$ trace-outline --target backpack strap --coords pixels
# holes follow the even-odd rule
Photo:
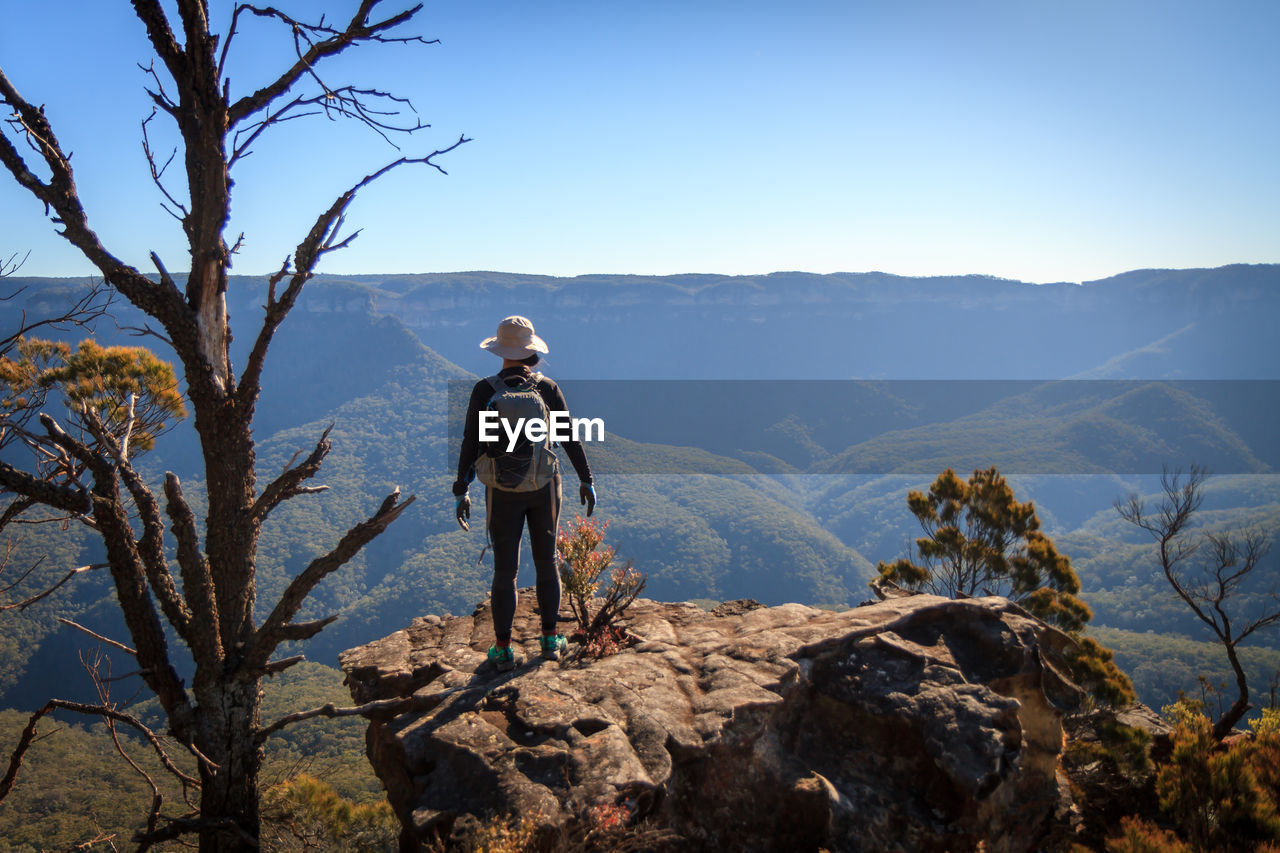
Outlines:
[[[477,560],[477,565],[481,564],[487,552],[492,546],[491,532],[492,502],[490,495],[491,489],[487,486],[485,488],[485,544]]]
[[[521,377],[521,384],[518,386],[507,385],[506,378],[496,374],[485,379],[490,385],[494,394],[509,388],[522,388],[525,390],[535,389],[537,386],[545,377],[541,372],[535,372],[526,377]]]

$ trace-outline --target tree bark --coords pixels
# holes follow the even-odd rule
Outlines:
[[[208,825],[199,832],[200,853],[257,853],[260,828],[258,779],[262,761],[262,750],[254,737],[244,737],[240,733],[256,731],[260,725],[260,688],[257,678],[218,683],[214,681],[196,692],[201,713],[199,746],[202,752],[217,768],[201,762],[201,822]]]

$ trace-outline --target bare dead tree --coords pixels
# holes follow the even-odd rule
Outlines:
[[[29,257],[29,251],[20,257],[16,251],[7,257],[0,255],[0,278],[7,277],[16,273],[26,261]]]
[[[1152,513],[1136,494],[1114,505],[1122,518],[1147,532],[1156,543],[1158,559],[1167,582],[1200,621],[1209,627],[1223,646],[1236,679],[1237,698],[1214,724],[1214,735],[1219,741],[1226,737],[1250,709],[1248,679],[1238,653],[1239,645],[1257,631],[1280,624],[1280,595],[1273,589],[1251,613],[1241,613],[1244,585],[1261,577],[1260,565],[1270,550],[1270,538],[1260,529],[1247,529],[1226,533],[1192,531],[1191,524],[1204,499],[1203,486],[1209,472],[1194,464],[1184,480],[1180,470],[1161,474],[1162,500]]]
[[[109,641],[133,655],[139,673],[161,704],[170,737],[199,760],[199,812],[170,817],[154,811],[138,841],[142,847],[196,833],[201,851],[256,850],[259,836],[259,777],[262,738],[291,720],[265,726],[260,718],[261,679],[302,659],[273,657],[281,643],[309,639],[333,620],[294,621],[314,588],[387,528],[415,499],[393,492],[363,521],[292,579],[261,625],[255,623],[257,546],[262,524],[280,503],[318,490],[311,482],[331,448],[327,431],[304,459],[259,488],[252,426],[270,343],[325,255],[349,245],[359,232],[344,233],[344,215],[358,191],[395,168],[418,163],[443,172],[437,160],[467,141],[466,137],[422,156],[401,155],[350,186],[324,211],[269,281],[264,315],[243,368],[235,373],[225,295],[233,247],[225,241],[231,201],[231,170],[273,126],[314,115],[354,120],[387,140],[422,129],[407,101],[380,90],[329,82],[327,61],[360,44],[425,41],[401,32],[422,6],[375,14],[384,0],[350,0],[356,7],[348,19],[307,22],[272,6],[237,3],[225,34],[210,31],[207,0],[132,0],[133,11],[147,34],[156,59],[143,68],[156,115],[172,120],[181,142],[167,158],[152,149],[148,117],[142,125],[150,176],[186,235],[190,272],[182,289],[153,251],[156,281],[111,252],[94,231],[78,194],[70,156],[43,111],[0,70],[0,95],[7,117],[0,136],[0,161],[15,181],[41,202],[58,232],[97,267],[110,290],[139,308],[157,328],[147,330],[171,347],[184,380],[202,450],[208,509],[198,521],[174,472],[166,474],[161,495],[135,470],[127,420],[109,420],[88,406],[79,411],[80,430],[69,430],[47,413],[25,425],[34,460],[30,469],[0,461],[0,487],[21,506],[49,509],[94,530],[105,546],[106,562],[131,642]],[[252,19],[292,32],[295,48],[283,72],[233,101],[226,66],[235,37]],[[55,708],[97,714],[138,730],[142,723],[103,703],[93,707],[54,699],[33,716],[0,783],[0,799],[12,785],[41,718]],[[177,673],[165,629],[166,622],[190,651],[195,673],[190,686]],[[185,169],[185,186],[180,192],[165,183],[169,166]],[[330,714],[327,710],[293,715],[292,720]]]

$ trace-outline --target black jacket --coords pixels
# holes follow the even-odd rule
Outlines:
[[[493,387],[487,378],[479,380],[473,388],[468,407],[459,457],[456,480],[452,488],[453,495],[458,496],[465,494],[474,475],[474,465],[480,449],[479,434],[479,415],[494,394]],[[592,476],[581,442],[571,440],[560,443],[582,483],[592,484]],[[546,404],[549,411],[569,411],[562,391],[553,380],[543,376],[537,383],[536,388]],[[497,375],[503,379],[522,374],[531,376],[532,372],[525,366],[503,368]]]

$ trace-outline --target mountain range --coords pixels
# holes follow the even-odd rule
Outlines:
[[[1201,635],[1163,588],[1148,548],[1116,519],[1110,503],[1132,491],[1151,496],[1161,467],[1205,463],[1217,472],[1204,515],[1210,525],[1280,522],[1280,455],[1273,426],[1280,406],[1280,347],[1270,328],[1280,310],[1280,265],[1238,266],[1209,270],[1140,270],[1093,283],[1036,285],[982,277],[913,279],[881,274],[552,278],[498,273],[317,277],[272,345],[255,432],[261,471],[275,471],[332,425],[334,449],[320,478],[331,491],[290,502],[271,519],[259,554],[260,602],[270,602],[293,575],[396,486],[420,496],[417,506],[322,587],[302,618],[338,613],[342,618],[305,647],[309,657],[330,664],[338,651],[384,634],[424,613],[467,612],[487,594],[490,569],[479,561],[483,536],[458,530],[452,516],[451,398],[499,365],[476,345],[509,313],[528,315],[552,348],[544,369],[561,383],[576,414],[606,413],[607,439],[588,448],[611,544],[650,578],[646,596],[669,600],[750,598],[843,607],[862,601],[876,561],[903,555],[917,532],[904,499],[950,464],[962,473],[994,463],[1009,474],[1020,499],[1034,498],[1049,533],[1075,561],[1100,626]],[[110,636],[122,636],[105,577],[90,576],[26,612],[1,614],[0,706],[30,707],[61,686],[82,637],[54,621],[65,615]],[[94,544],[83,532],[33,528],[17,553],[23,560],[46,556],[50,569],[93,562]],[[180,426],[143,459],[149,477],[174,469],[197,500],[201,488],[194,436]],[[242,276],[232,280],[227,303],[242,347],[262,309],[265,279]],[[10,288],[25,288],[11,304],[37,316],[83,285],[73,280],[8,279]],[[120,329],[142,324],[127,306],[117,306],[117,325],[99,325],[99,340],[163,346]]]

